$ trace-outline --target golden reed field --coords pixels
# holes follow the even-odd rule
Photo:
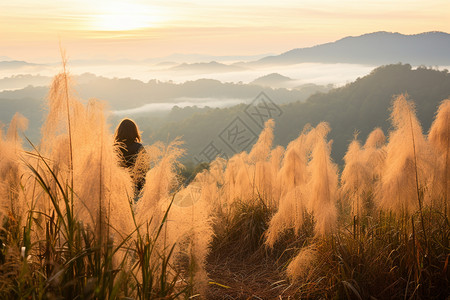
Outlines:
[[[251,151],[239,153],[227,160],[218,158],[185,185],[179,174],[183,152],[182,139],[165,144],[160,142],[145,147],[146,153],[138,160],[149,167],[142,197],[135,203],[130,173],[119,165],[118,151],[114,145],[113,129],[107,121],[108,112],[102,102],[92,99],[85,104],[77,98],[64,62],[64,71],[55,76],[48,95],[48,112],[39,144],[31,144],[22,133],[27,128],[27,120],[17,113],[7,128],[0,132],[0,239],[0,295],[2,299],[299,299],[307,298],[366,299],[445,299],[450,294],[448,197],[450,192],[450,100],[442,100],[429,133],[425,134],[415,114],[414,102],[405,95],[396,95],[392,103],[390,133],[376,127],[364,142],[355,135],[344,158],[345,165],[339,166],[331,160],[332,141],[326,139],[331,126],[325,123],[298,129],[299,136],[285,148],[272,145],[274,121],[269,120]]]

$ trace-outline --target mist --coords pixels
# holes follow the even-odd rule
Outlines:
[[[254,68],[242,68],[238,71],[232,71],[222,72],[215,70],[196,70],[194,67],[190,70],[173,70],[173,63],[161,64],[137,63],[133,62],[128,63],[112,62],[108,64],[102,63],[79,63],[75,62],[70,64],[69,72],[73,75],[81,75],[87,71],[98,76],[103,76],[109,78],[128,78],[140,80],[144,82],[154,79],[162,81],[171,81],[175,83],[180,83],[205,78],[218,80],[224,82],[245,83],[249,83],[262,76],[273,73],[278,73],[293,79],[288,87],[293,88],[302,84],[310,83],[319,84],[333,84],[336,86],[341,86],[369,73],[375,66],[371,65],[351,64],[342,64],[304,63],[292,65],[283,65],[261,66]],[[31,75],[48,77],[47,83],[50,84],[51,78],[54,74],[58,72],[60,67],[58,64],[49,64],[47,65],[21,66],[16,68],[0,69],[0,79],[24,74]],[[15,84],[13,89],[19,89],[35,83],[23,80],[21,84]]]
[[[135,108],[130,109],[116,110],[112,111],[112,114],[118,116],[125,116],[134,115],[142,113],[157,112],[167,112],[171,110],[175,107],[183,108],[191,106],[195,106],[201,108],[208,107],[221,108],[233,106],[242,103],[246,103],[252,100],[250,99],[245,99],[223,98],[197,98],[182,97],[174,99],[175,103],[151,103]]]

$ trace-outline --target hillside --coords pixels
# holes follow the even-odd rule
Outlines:
[[[377,65],[397,63],[401,62],[416,65],[424,65],[428,66],[441,65],[450,65],[450,34],[442,32],[430,32],[412,35],[404,35],[399,33],[383,32],[376,32],[354,37],[346,37],[335,42],[318,45],[313,47],[294,49],[278,55],[265,57],[253,63],[254,65],[275,64],[294,64],[306,62],[337,63],[350,63],[373,64]]]
[[[396,64],[377,68],[369,74],[343,87],[325,93],[313,94],[322,88],[318,86],[309,87],[305,86],[299,90],[276,89],[264,88],[254,85],[224,83],[214,80],[199,80],[178,84],[153,80],[147,83],[130,79],[109,79],[88,74],[76,79],[79,83],[75,88],[82,99],[93,97],[106,100],[111,109],[125,109],[139,106],[151,102],[175,101],[181,97],[203,98],[208,97],[221,97],[254,99],[260,92],[264,92],[281,110],[282,114],[275,117],[275,144],[285,145],[297,136],[305,124],[317,125],[321,120],[329,122],[332,129],[330,135],[333,140],[333,158],[340,163],[348,142],[352,138],[355,131],[359,131],[362,139],[375,127],[382,127],[385,131],[388,127],[389,107],[393,95],[407,92],[416,103],[418,116],[425,130],[428,130],[438,103],[450,96],[450,76],[446,70],[441,71],[425,68],[414,69],[409,65]],[[198,155],[212,141],[230,156],[233,152],[219,136],[237,116],[249,127],[254,134],[258,134],[260,129],[245,113],[247,105],[243,104],[234,107],[224,108],[176,107],[166,113],[156,112],[146,112],[127,116],[136,120],[144,132],[143,136],[147,144],[159,139],[164,140],[172,137],[183,136],[187,150],[186,160],[201,159]],[[8,124],[13,114],[18,111],[25,115],[30,121],[29,129],[26,133],[33,141],[37,140],[44,113],[44,100],[48,92],[48,87],[29,87],[20,90],[0,92],[0,122]],[[111,122],[115,125],[122,115],[112,116]]]
[[[253,84],[263,86],[282,86],[290,83],[290,82],[294,81],[293,79],[286,76],[284,76],[278,73],[272,73],[267,75],[258,78],[251,82],[251,84]]]
[[[15,75],[8,77],[0,78],[0,91],[5,90],[9,90],[20,89],[29,85],[36,86],[49,86],[52,78],[47,76],[23,74],[20,75]]]
[[[171,82],[164,82],[157,80],[151,80],[147,82],[143,82],[139,80],[127,78],[107,78],[87,73],[75,77],[75,88],[79,96],[83,99],[95,98],[107,101],[111,109],[115,110],[135,108],[150,103],[160,103],[164,102],[175,103],[181,98],[230,98],[247,100],[255,97],[261,90],[268,93],[272,93],[283,102],[302,101],[311,95],[311,91],[307,91],[265,88],[249,84],[231,83],[224,83],[217,80],[209,79],[200,79],[193,81],[188,81],[179,84]],[[23,89],[10,91],[6,90],[0,93],[0,99],[20,99],[27,97],[37,99],[41,99],[45,97],[49,87],[37,87],[29,86]],[[321,90],[322,86],[317,86],[317,90]]]
[[[360,139],[364,140],[370,131],[377,127],[381,127],[385,132],[388,128],[389,108],[393,96],[406,92],[416,103],[418,117],[422,123],[424,130],[428,131],[438,104],[450,96],[450,75],[447,70],[441,71],[424,68],[413,69],[410,65],[397,64],[379,67],[366,76],[341,88],[335,89],[325,94],[317,94],[310,97],[305,103],[299,102],[285,104],[279,106],[282,112],[281,116],[275,117],[275,144],[286,146],[288,142],[298,136],[305,124],[309,123],[314,126],[323,121],[329,122],[331,127],[330,138],[334,140],[332,153],[333,157],[339,164],[353,135],[358,130]],[[242,105],[225,109],[206,109],[181,122],[175,122],[167,125],[156,131],[142,124],[142,129],[148,133],[152,131],[152,138],[148,142],[160,139],[166,140],[168,136],[172,137],[183,136],[188,153],[188,159],[197,158],[211,141],[220,149],[225,149],[228,155],[234,154],[224,143],[220,136],[237,115],[256,135],[261,131],[245,113],[246,106]]]
[[[240,102],[248,102],[262,91],[279,100],[279,104],[297,101],[305,101],[311,94],[329,89],[324,86],[315,85],[310,88],[303,88],[292,90],[282,88],[276,89],[249,84],[231,83],[224,83],[217,80],[207,79],[201,79],[193,81],[188,81],[180,84],[155,80],[145,82],[128,78],[107,78],[86,73],[74,77],[75,89],[80,98],[86,100],[92,98],[100,99],[107,102],[109,109],[116,111],[138,108],[151,103],[170,103],[176,104],[182,102],[193,106],[199,103],[211,101],[224,103],[230,100],[230,106]],[[7,90],[0,91],[0,122],[8,124],[15,112],[20,112],[30,120],[29,129],[27,134],[33,141],[37,139],[44,114],[44,102],[49,90],[49,86],[28,86],[22,89],[10,90],[24,79],[45,84],[46,80],[50,81],[50,77],[31,76],[26,75],[22,76],[13,76],[0,79],[0,85]],[[195,109],[177,110],[175,119],[170,114],[166,120],[161,112],[151,113],[146,113],[142,115],[127,115],[132,118],[142,119],[153,129],[171,121],[183,119],[190,116]],[[166,113],[170,113],[168,108]]]
[[[14,60],[10,61],[0,61],[0,68],[5,69],[12,69],[25,67],[34,66],[38,66],[38,64],[31,63],[23,61],[17,61]]]
[[[208,63],[193,63],[191,64],[187,63],[183,63],[179,65],[170,68],[169,70],[178,71],[198,73],[206,73],[229,72],[236,72],[245,70],[241,67],[219,63],[215,61],[212,61]]]

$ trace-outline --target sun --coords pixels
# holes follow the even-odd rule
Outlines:
[[[113,2],[102,7],[100,12],[93,16],[93,26],[95,30],[106,31],[125,31],[141,29],[151,27],[153,27],[162,21],[162,17],[158,15],[156,9],[152,9],[151,7],[131,3],[121,2]]]

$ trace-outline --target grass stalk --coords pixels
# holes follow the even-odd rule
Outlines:
[[[427,253],[428,251],[428,244],[429,246],[427,235],[425,228],[425,224],[423,214],[423,207],[420,195],[419,184],[418,176],[417,163],[417,159],[415,143],[414,132],[413,128],[411,112],[409,110],[409,116],[411,132],[412,142],[413,146],[414,166],[415,174],[415,178],[417,197],[419,207],[419,211],[421,222],[421,224],[423,232],[427,247]]]
[[[449,169],[449,163],[450,163],[449,159],[449,155],[450,149],[447,147],[445,154],[445,165],[444,186],[444,214],[446,221],[448,217],[448,189],[449,189],[448,185],[449,177],[448,179]],[[450,132],[450,125],[449,114],[447,114],[446,117],[447,132]],[[446,145],[450,145],[450,136],[446,134]]]
[[[66,68],[67,62],[67,58],[65,52],[62,47],[60,42],[60,52],[62,61],[64,81],[64,90],[66,103],[68,128],[69,150],[69,166],[70,186],[73,191],[73,152],[72,137],[72,133],[70,113],[69,95],[68,78]],[[73,209],[73,194],[72,192],[70,200],[72,211]]]

